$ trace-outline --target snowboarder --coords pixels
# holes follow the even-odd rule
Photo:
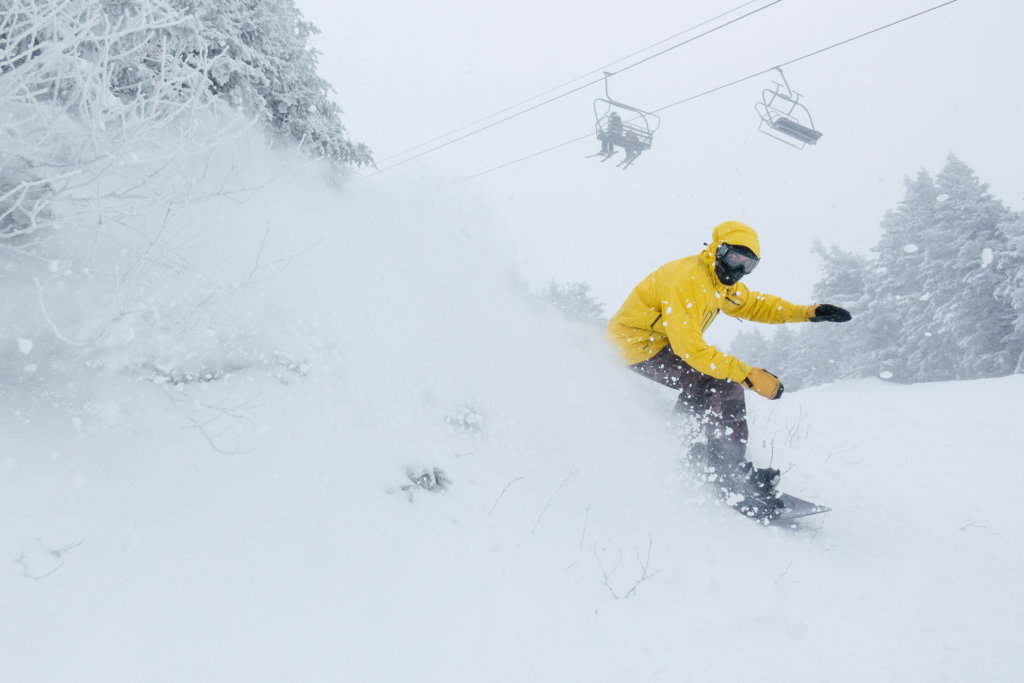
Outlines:
[[[754,367],[707,344],[702,335],[720,311],[734,317],[765,323],[816,322],[846,322],[852,318],[848,311],[832,304],[796,305],[775,296],[751,291],[739,280],[753,271],[761,259],[757,233],[745,223],[730,221],[714,227],[711,244],[699,254],[666,263],[638,284],[608,324],[607,337],[621,352],[631,369],[646,377],[680,391],[674,412],[697,418],[701,433],[688,449],[692,463],[729,503],[735,505],[747,499],[774,501],[780,471],[770,468],[755,468],[745,457],[748,438],[744,387],[772,400],[780,398],[784,388],[778,377],[762,368]]]

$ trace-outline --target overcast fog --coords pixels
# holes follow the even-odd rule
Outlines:
[[[754,104],[775,78],[770,72],[665,110],[651,149],[626,171],[587,157],[601,146],[593,137],[467,180],[472,176],[594,131],[593,99],[605,96],[600,83],[410,161],[406,160],[452,138],[403,152],[583,75],[575,82],[496,117],[500,119],[710,30],[708,34],[610,78],[610,97],[649,112],[798,58],[940,4],[923,0],[894,0],[847,3],[804,0],[650,2],[632,7],[616,2],[475,2],[468,0],[341,4],[318,0],[300,0],[301,11],[320,28],[321,72],[334,85],[350,135],[372,147],[382,172],[361,182],[388,183],[407,174],[426,175],[443,187],[451,184],[486,201],[509,241],[522,274],[533,283],[587,281],[610,315],[636,281],[661,263],[696,251],[718,221],[743,219],[762,232],[763,262],[750,286],[805,302],[818,275],[818,259],[809,251],[814,238],[866,253],[877,241],[879,218],[903,196],[903,178],[922,168],[936,174],[950,152],[960,157],[1014,210],[1024,206],[1020,79],[1012,70],[1021,63],[1019,33],[1024,7],[1017,2],[963,0],[789,65],[784,71],[824,137],[800,151],[759,133]],[[654,44],[652,49],[620,61],[614,61]],[[494,122],[491,118],[458,135]],[[730,334],[724,323],[715,333]]]

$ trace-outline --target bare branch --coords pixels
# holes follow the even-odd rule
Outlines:
[[[635,594],[637,589],[641,584],[661,572],[661,570],[649,572],[651,554],[653,545],[653,541],[649,535],[649,543],[645,558],[640,557],[639,549],[635,549],[638,563],[639,563],[642,571],[640,576],[634,584],[624,596],[627,598]]]
[[[639,549],[635,548],[636,558],[641,570],[639,576],[628,590],[621,597],[611,583],[611,578],[617,570],[618,565],[609,572],[605,567],[597,550],[596,543],[591,548],[601,570],[603,578],[603,583],[614,599],[627,599],[635,595],[640,585],[659,574],[662,570],[650,571],[650,562],[653,545],[653,541],[649,535],[649,542],[645,558],[641,557]]]
[[[585,538],[589,521],[590,505],[588,505],[585,512],[585,517],[580,539],[579,550],[582,552],[584,546]]]
[[[513,485],[519,481],[524,479],[524,477],[516,477],[506,484],[493,504],[488,514],[493,516],[493,513],[498,504],[505,494],[511,487]]]
[[[578,472],[574,470],[562,481],[551,497],[547,500],[545,505],[539,514],[531,531],[532,534],[536,531],[544,516],[550,507],[555,497],[578,473]]]

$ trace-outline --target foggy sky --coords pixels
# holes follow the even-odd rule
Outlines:
[[[592,100],[605,94],[599,84],[363,182],[392,184],[407,174],[433,176],[454,203],[467,194],[487,201],[525,276],[536,283],[586,281],[611,314],[638,280],[663,262],[698,251],[717,222],[734,219],[751,223],[761,234],[764,261],[748,285],[806,304],[819,273],[818,258],[809,252],[814,239],[865,253],[877,241],[879,220],[903,195],[903,178],[923,168],[936,174],[952,152],[972,167],[995,195],[1019,211],[1024,203],[1024,144],[1019,35],[1024,6],[1009,0],[960,2],[789,66],[785,74],[824,134],[818,145],[798,151],[757,132],[758,119],[753,107],[772,75],[748,81],[665,111],[652,148],[627,172],[585,157],[599,148],[596,138],[580,142],[467,182],[465,177],[593,131]],[[428,4],[406,0],[338,6],[326,0],[299,0],[300,10],[320,28],[321,72],[334,86],[351,136],[371,146],[382,168],[401,160],[385,158],[589,72],[742,4],[740,0],[647,3],[632,10],[617,2],[487,2],[444,0]],[[655,109],[806,54],[935,5],[939,0],[891,0],[856,3],[787,0],[610,79],[612,97],[646,110]],[[661,49],[771,2],[764,0],[662,45]],[[614,72],[651,52],[612,65]]]

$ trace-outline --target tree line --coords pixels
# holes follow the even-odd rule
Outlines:
[[[736,356],[777,373],[791,389],[845,379],[875,376],[901,383],[986,378],[1024,372],[1024,218],[988,192],[988,188],[966,164],[951,154],[935,178],[923,170],[905,181],[905,196],[881,221],[882,235],[869,257],[816,243],[813,250],[822,258],[822,277],[814,286],[813,300],[833,302],[849,309],[855,317],[851,324],[839,326],[814,325],[781,327],[770,336],[758,330],[740,332],[729,348]]]

